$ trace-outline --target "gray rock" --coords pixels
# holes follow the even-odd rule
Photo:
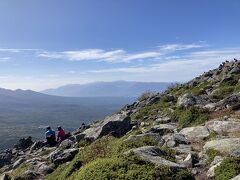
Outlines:
[[[183,134],[176,133],[174,134],[173,135],[173,140],[176,141],[177,144],[189,144],[189,142],[185,137]]]
[[[192,151],[192,147],[189,145],[180,144],[180,145],[171,149],[175,150],[177,153],[184,154],[188,154],[195,153]]]
[[[226,139],[213,140],[206,143],[203,148],[206,152],[208,149],[213,149],[217,150],[222,153],[223,153],[237,157],[240,155],[240,138],[228,138]]]
[[[195,141],[201,140],[209,136],[209,132],[207,128],[204,126],[197,126],[195,127],[190,127],[182,129],[179,134],[185,135],[184,136],[188,139],[186,140]]]
[[[105,119],[94,124],[88,129],[86,129],[83,133],[85,134],[85,138],[94,140],[101,137],[110,134],[108,133],[112,133],[112,135],[117,136],[119,137],[125,135],[130,129],[131,131],[130,118],[130,117],[124,113],[119,113],[111,116],[106,117]]]
[[[15,157],[9,152],[4,152],[0,153],[0,168],[4,166],[5,165],[7,165],[11,163],[11,160]]]
[[[59,149],[63,149],[62,150],[70,148],[74,143],[74,142],[68,139],[65,139],[64,142],[63,140],[59,146]]]
[[[158,133],[145,133],[143,134],[135,135],[131,135],[124,141],[132,141],[130,142],[134,141],[138,141],[145,138],[148,138],[156,142],[160,142],[162,138],[161,137]]]
[[[76,149],[68,149],[64,150],[60,150],[54,151],[54,152],[50,154],[50,159],[54,164],[58,165],[72,160],[78,152],[80,150]]]
[[[15,169],[23,163],[26,159],[24,158],[19,158],[18,160],[13,163],[13,169]]]
[[[229,180],[240,180],[240,173],[239,175]]]
[[[223,157],[221,156],[216,156],[212,162],[211,162],[210,166],[213,166],[217,164],[223,160]]]
[[[181,164],[182,165],[187,168],[192,168],[193,166],[193,159],[192,154],[188,154],[188,155]]]
[[[186,107],[195,106],[203,107],[207,104],[211,103],[211,101],[208,96],[198,96],[190,94],[186,93],[188,94],[184,94],[184,95],[179,97],[177,103],[178,106],[182,106]]]
[[[207,170],[207,175],[209,178],[213,178],[215,175],[215,168],[219,166],[220,166],[222,161],[220,161],[220,162],[210,167],[208,171]]]
[[[5,174],[0,175],[0,180],[11,180],[11,178],[8,174],[4,173]]]
[[[229,133],[240,132],[240,121],[231,121],[233,120],[225,121],[213,120],[208,122],[204,125],[211,131],[214,131],[218,133]]]
[[[33,152],[35,150],[37,150],[43,147],[44,146],[44,142],[42,141],[36,141],[36,143],[35,141],[31,147],[30,146],[30,151]]]
[[[76,142],[79,142],[84,139],[85,135],[84,133],[82,133],[72,136],[74,137]]]
[[[128,153],[132,152],[136,154],[141,158],[144,160],[149,161],[157,165],[163,166],[167,166],[173,168],[183,168],[183,166],[179,164],[172,162],[161,157],[164,153],[157,147],[151,146],[146,146],[138,148],[134,149],[131,149]]]
[[[177,127],[178,126],[174,123],[169,124],[171,123],[167,124],[161,124],[153,126],[150,131],[156,133],[160,133],[158,134],[162,135],[169,133],[173,133],[174,131]]]
[[[161,124],[170,123],[171,122],[171,118],[170,118],[166,116],[165,117],[161,117],[156,119],[154,122],[156,124]]]

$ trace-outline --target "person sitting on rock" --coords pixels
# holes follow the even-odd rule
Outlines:
[[[59,127],[58,125],[57,130],[58,128],[57,137],[57,142],[63,142],[61,141],[65,140],[66,137],[65,132],[60,125]]]
[[[51,146],[54,146],[56,143],[56,138],[55,131],[52,129],[51,128],[49,125],[46,129],[47,130],[45,134],[46,136],[47,144]]]

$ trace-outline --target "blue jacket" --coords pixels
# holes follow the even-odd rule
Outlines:
[[[46,134],[46,138],[51,137],[51,136],[55,137],[55,131],[51,129],[47,131],[46,130],[45,136]]]

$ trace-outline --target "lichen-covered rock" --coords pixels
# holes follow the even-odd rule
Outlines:
[[[240,132],[240,121],[232,121],[234,120],[225,121],[213,120],[208,122],[204,125],[211,131],[214,131],[218,133],[229,133]]]
[[[201,140],[209,136],[209,132],[207,128],[204,126],[198,126],[194,127],[189,127],[185,128],[180,131],[180,134],[184,135],[188,140],[192,141],[196,141]]]
[[[218,151],[222,153],[223,153],[237,157],[239,157],[240,153],[240,138],[226,138],[228,139],[223,139],[213,140],[206,143],[203,148],[206,152],[208,149],[213,149]]]
[[[171,123],[167,124],[161,124],[153,126],[150,131],[156,133],[158,133],[162,135],[169,133],[173,133],[176,128],[177,130],[177,124],[173,123],[169,124]]]
[[[128,153],[132,152],[136,154],[141,158],[147,161],[149,161],[157,165],[162,166],[167,166],[173,168],[181,168],[185,167],[181,165],[171,161],[167,160],[162,157],[160,157],[164,155],[164,153],[158,147],[150,146],[146,146],[138,148],[129,150]]]
[[[195,106],[203,107],[207,104],[211,103],[211,101],[208,96],[198,96],[187,93],[185,94],[184,95],[179,97],[177,103],[178,106],[182,106],[186,107]]]
[[[59,149],[63,149],[62,150],[70,148],[74,143],[74,142],[68,139],[66,139],[60,143],[59,148]]]
[[[50,154],[50,156],[49,156],[51,161],[55,164],[58,165],[66,162],[71,161],[78,152],[80,150],[76,149],[72,148],[72,149],[61,150],[57,150]]]
[[[88,139],[92,139],[94,140],[101,137],[109,134],[110,132],[113,136],[117,136],[119,137],[124,135],[131,129],[130,118],[127,114],[123,113],[118,113],[107,117],[103,120],[93,124],[89,129],[87,129],[82,133],[86,134],[84,138]]]

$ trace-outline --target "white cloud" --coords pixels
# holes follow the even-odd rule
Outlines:
[[[4,63],[9,61],[11,58],[9,57],[3,57],[1,58],[0,59],[0,63]]]
[[[19,48],[21,49],[17,48],[0,48],[0,52],[4,52],[17,53],[25,51],[42,51],[42,49],[32,49],[28,48],[24,49]]]
[[[206,50],[198,51],[194,52],[190,52],[187,54],[176,56],[167,56],[162,59],[161,63],[156,63],[148,65],[149,66],[135,67],[116,68],[110,69],[102,69],[91,71],[91,73],[100,73],[104,74],[108,73],[115,74],[119,74],[127,73],[129,78],[133,75],[140,80],[151,81],[156,79],[159,81],[187,81],[204,72],[217,67],[221,63],[226,60],[233,60],[233,58],[240,59],[240,48],[227,48],[229,49]]]
[[[140,52],[134,53],[130,53],[122,49],[111,50],[95,49],[88,49],[76,51],[69,51],[55,52],[45,51],[38,54],[41,57],[53,59],[62,59],[72,61],[96,61],[115,62],[119,63],[120,62],[126,62],[142,60],[153,59],[157,59],[162,57],[166,55],[167,54],[172,53],[176,51],[191,49],[199,48],[205,46],[202,44],[169,44],[167,45],[161,46],[155,49],[155,50]]]
[[[185,50],[198,48],[205,47],[206,45],[202,43],[194,43],[192,44],[170,44],[159,46],[160,50],[165,51],[174,51]]]

